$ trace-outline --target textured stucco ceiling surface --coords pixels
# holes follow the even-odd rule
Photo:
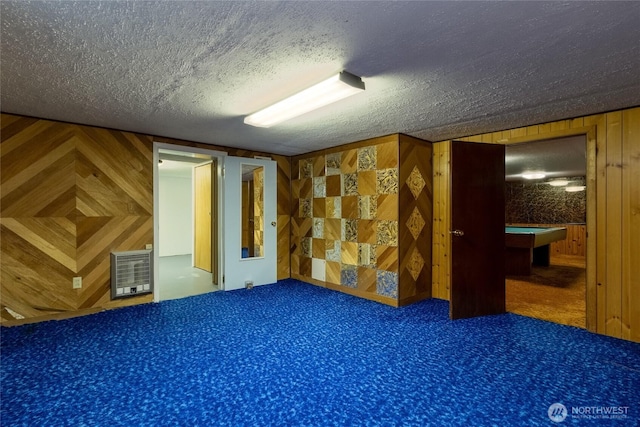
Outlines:
[[[379,2],[109,1],[1,1],[1,109],[5,112],[106,127],[201,142],[291,155],[397,132],[435,141],[640,105],[640,2]],[[268,129],[244,125],[244,116],[343,69],[364,78],[366,92]]]

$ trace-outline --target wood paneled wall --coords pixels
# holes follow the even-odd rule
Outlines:
[[[292,162],[292,246],[291,253],[292,277],[343,292],[395,306],[431,297],[431,246],[432,188],[431,145],[423,141],[401,135],[390,135],[295,157]]]
[[[432,235],[433,213],[433,172],[432,167],[433,147],[431,143],[404,135],[399,135],[399,144],[400,161],[399,170],[399,180],[400,184],[398,205],[399,217],[398,233],[399,249],[399,305],[404,305],[432,297]]]
[[[0,317],[4,325],[81,315],[109,308],[151,302],[153,296],[147,295],[110,301],[110,251],[143,249],[147,243],[153,243],[153,140],[228,152],[235,156],[252,157],[256,155],[271,156],[278,164],[278,279],[290,277],[289,259],[290,161],[288,157],[169,139],[5,114],[0,115],[1,138],[0,154],[1,210],[0,214],[1,238],[1,288]],[[83,276],[82,289],[72,289],[73,276]]]
[[[587,288],[587,329],[598,333],[634,341],[640,342],[640,107],[623,110],[467,137],[460,140],[468,141],[507,144],[577,135],[587,135],[587,240],[586,244]],[[450,141],[444,141],[434,145],[434,270],[433,293],[435,297],[449,299],[449,278],[446,272],[450,269],[450,249],[446,233],[449,227],[449,158]]]
[[[96,311],[100,309],[148,302],[152,300],[151,294],[110,301],[110,251],[142,249],[153,240],[152,157],[152,140],[148,136],[2,114],[1,119],[2,142],[0,146],[1,214],[1,316],[4,323],[21,319],[48,318]],[[73,276],[82,276],[82,289],[72,289]]]

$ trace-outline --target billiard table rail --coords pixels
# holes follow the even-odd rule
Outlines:
[[[530,275],[532,271],[532,266],[550,266],[550,244],[554,242],[566,239],[567,233],[566,227],[511,227],[507,226],[505,229],[505,271],[507,275]]]

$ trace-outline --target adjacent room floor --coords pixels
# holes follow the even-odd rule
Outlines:
[[[218,287],[212,283],[212,276],[209,272],[193,267],[191,255],[178,255],[180,256],[159,257],[159,287],[160,300],[166,300],[177,299],[217,291]]]
[[[585,294],[586,290],[585,271],[585,257],[565,255],[556,255],[551,257],[551,265],[547,267],[534,267],[531,276],[507,276],[506,285],[506,307],[509,312],[562,324],[584,328],[586,327],[586,307]]]

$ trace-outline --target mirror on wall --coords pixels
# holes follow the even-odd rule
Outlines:
[[[264,167],[250,164],[242,164],[242,205],[241,209],[242,219],[241,254],[242,258],[264,257]]]

